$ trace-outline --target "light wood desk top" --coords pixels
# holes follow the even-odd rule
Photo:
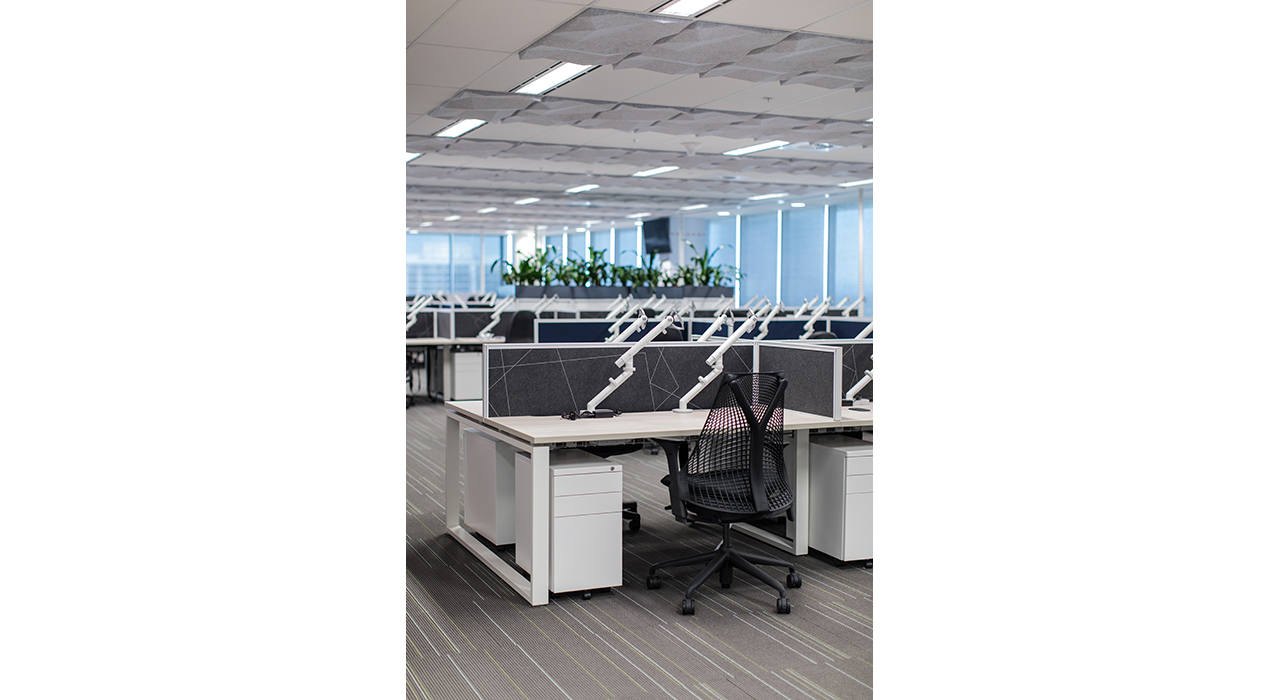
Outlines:
[[[505,338],[498,336],[485,338],[473,337],[447,338],[448,337],[436,337],[406,338],[407,347],[435,346],[444,345],[480,345],[505,342]]]
[[[612,418],[567,420],[558,416],[520,416],[496,418],[481,415],[482,401],[446,401],[446,407],[508,434],[532,445],[578,442],[690,436],[700,433],[709,411],[704,409],[681,414],[670,411],[626,413]],[[852,427],[871,427],[873,414],[869,411],[844,411],[845,415],[840,420],[787,409],[784,413],[783,430],[795,430]]]

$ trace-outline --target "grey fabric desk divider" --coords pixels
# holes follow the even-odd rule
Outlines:
[[[484,412],[487,417],[557,415],[584,408],[590,399],[622,371],[614,362],[629,348],[630,344],[578,343],[518,344],[490,345],[484,347]],[[635,374],[602,403],[600,407],[615,409],[625,413],[669,410],[678,406],[680,397],[711,369],[704,360],[715,350],[716,343],[653,342],[634,356]],[[725,372],[753,372],[753,346],[745,342],[731,348],[724,356]],[[690,402],[690,408],[709,408],[719,383],[714,382]],[[826,347],[827,351],[835,355],[837,349]]]
[[[829,330],[839,338],[852,339],[873,321],[868,317],[852,317],[854,318],[834,319],[829,320]]]
[[[841,350],[833,346],[807,343],[774,342],[758,341],[757,372],[781,372],[788,382],[785,397],[785,408],[838,419],[842,413],[840,388]]]
[[[454,333],[453,337],[460,338],[476,337],[482,329],[492,321],[492,310],[457,310],[452,312]]]
[[[871,356],[873,352],[873,340],[869,339],[859,340],[845,339],[817,341],[818,343],[839,348],[841,352],[842,375],[840,392],[841,396],[861,378],[865,371],[873,368]],[[855,398],[872,400],[873,383],[863,388]]]
[[[537,343],[561,343],[604,342],[609,337],[609,329],[615,322],[601,319],[590,320],[568,319],[537,319],[535,323],[534,338]],[[631,336],[631,340],[639,339],[643,332]]]
[[[435,333],[435,313],[431,311],[419,311],[415,318],[414,324],[407,329],[406,338],[417,338],[434,337]]]

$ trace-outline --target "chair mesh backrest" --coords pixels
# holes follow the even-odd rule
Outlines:
[[[786,380],[777,374],[729,374],[722,380],[698,441],[687,462],[690,501],[721,509],[742,512],[776,511],[790,507],[794,497],[787,482],[783,448],[783,417]]]

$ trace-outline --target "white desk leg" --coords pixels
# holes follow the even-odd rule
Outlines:
[[[442,374],[443,400],[448,401],[452,401],[455,399],[453,381],[453,357],[452,348],[446,345],[441,347],[442,365]]]
[[[547,604],[549,595],[549,507],[550,503],[549,488],[549,447],[539,446],[531,450],[531,482],[532,486],[530,490],[531,506],[529,510],[532,520],[531,526],[530,595],[529,601],[533,605]]]
[[[807,554],[809,546],[809,475],[810,443],[808,430],[797,430],[795,434],[796,442],[796,465],[794,491],[795,500],[793,506],[794,516],[793,553],[797,555]]]
[[[446,479],[445,489],[446,503],[446,515],[445,522],[446,528],[450,529],[460,525],[460,507],[461,499],[460,476],[460,425],[455,415],[449,414],[446,417],[445,443]]]

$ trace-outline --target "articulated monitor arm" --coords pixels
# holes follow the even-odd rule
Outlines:
[[[491,320],[484,328],[479,331],[478,336],[484,338],[492,337],[492,329],[501,321],[501,315],[505,309],[515,302],[515,297],[507,297],[496,305],[491,315]]]
[[[599,404],[609,396],[635,373],[634,358],[636,354],[675,322],[675,315],[665,315],[656,326],[634,344],[615,361],[616,365],[624,370],[621,374],[611,379],[607,385],[589,401],[585,409],[576,413],[565,414],[569,418],[595,418],[616,416],[619,412],[609,409],[598,409]],[[645,318],[643,313],[632,326],[643,325]],[[629,329],[622,337],[631,334]]]
[[[828,309],[830,304],[830,298],[828,297],[814,312],[812,316],[803,327],[804,331],[799,339],[808,339],[814,332],[817,321],[821,319]]]
[[[757,319],[753,313],[748,315],[744,322],[709,355],[705,362],[713,368],[707,375],[699,377],[699,382],[680,399],[678,407],[671,410],[678,413],[691,412],[687,404],[717,377],[722,373],[724,368],[723,357],[730,347],[755,325]]]

